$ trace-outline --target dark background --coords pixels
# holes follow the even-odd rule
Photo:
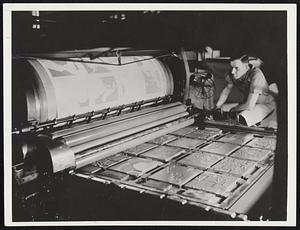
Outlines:
[[[221,50],[222,56],[233,56],[246,54],[259,57],[265,62],[264,71],[270,81],[287,77],[281,71],[286,63],[286,12],[280,11],[262,11],[258,12],[252,11],[172,11],[77,11],[40,11],[38,17],[32,16],[32,12],[13,12],[12,22],[13,54],[23,53],[46,52],[77,49],[84,49],[100,47],[122,47],[147,48],[166,48],[173,49],[182,47],[200,50],[208,45],[215,49]],[[39,24],[41,29],[33,29],[32,24]]]

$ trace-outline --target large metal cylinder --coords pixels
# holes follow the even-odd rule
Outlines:
[[[185,127],[190,125],[194,123],[194,118],[190,119],[188,119],[175,125],[168,125],[168,127],[163,129],[160,129],[154,132],[150,133],[138,138],[127,141],[126,142],[101,151],[100,152],[96,150],[92,149],[93,150],[88,150],[86,154],[83,155],[83,157],[78,157],[78,159],[76,159],[76,169],[83,167],[98,160],[103,159],[108,156],[115,154],[124,150],[140,144],[155,138],[156,137],[161,136],[163,135]]]
[[[54,139],[61,137],[66,136],[84,131],[111,124],[119,122],[136,117],[147,114],[150,115],[158,111],[166,110],[170,108],[172,108],[176,106],[182,105],[182,103],[178,102],[174,102],[176,103],[166,104],[162,105],[143,109],[142,110],[126,114],[121,116],[113,117],[108,119],[96,121],[90,123],[84,124],[66,129],[56,131],[49,134],[53,140]]]
[[[175,115],[180,113],[184,113],[186,110],[186,106],[182,105],[163,111],[158,111],[151,114],[150,115],[146,114],[133,118],[99,127],[94,128],[89,130],[87,130],[67,136],[63,137],[65,143],[69,145],[69,146],[73,146],[81,144],[90,141],[101,138],[105,136],[120,132],[120,130],[128,129],[143,125],[144,124],[155,121]]]
[[[74,153],[77,153],[93,147],[101,145],[111,141],[115,140],[143,131],[171,121],[176,120],[188,115],[188,113],[186,112],[181,112],[183,113],[176,114],[172,116],[166,117],[165,118],[150,122],[131,128],[129,128],[119,129],[119,132],[116,132],[110,135],[107,135],[101,138],[95,139],[72,147],[71,145],[71,148]]]
[[[25,122],[31,120],[35,120],[38,122],[45,122],[51,120],[98,110],[121,105],[168,95],[173,93],[173,82],[171,74],[167,67],[160,60],[153,59],[141,61],[141,60],[150,57],[124,57],[124,62],[139,61],[134,63],[121,66],[67,61],[60,61],[34,58],[18,60],[14,60],[13,65],[13,79],[19,85],[13,92],[13,97],[17,104],[18,111],[12,111],[21,115],[20,121]],[[103,57],[100,61],[110,63],[114,57]],[[20,105],[22,99],[23,106]]]

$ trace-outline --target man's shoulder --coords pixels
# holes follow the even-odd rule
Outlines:
[[[249,72],[249,77],[250,79],[263,77],[264,79],[264,75],[261,69],[257,67],[253,67],[255,68],[251,68]]]
[[[254,67],[250,69],[250,72],[254,74],[261,74],[259,73],[263,74],[262,70],[261,69],[257,67]]]

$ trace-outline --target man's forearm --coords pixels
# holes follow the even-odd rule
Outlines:
[[[251,107],[247,104],[241,104],[237,105],[237,106],[232,108],[230,111],[233,112],[238,112],[246,110],[250,110],[254,108],[249,108]]]
[[[240,104],[230,110],[232,112],[237,112],[246,110],[250,110],[249,106],[246,104]]]
[[[223,89],[220,95],[218,102],[216,103],[216,107],[219,108],[225,103],[231,90],[232,89],[228,89],[227,87]]]

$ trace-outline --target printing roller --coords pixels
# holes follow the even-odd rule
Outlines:
[[[130,137],[135,134],[142,134],[135,138],[129,138],[132,139],[129,143],[123,144],[117,147],[118,151],[121,151],[153,138],[192,124],[194,122],[193,118],[188,121],[184,120],[180,121],[181,118],[188,117],[188,113],[184,111],[174,113],[174,109],[168,109],[166,113],[160,113],[159,120],[157,114],[153,114],[146,117],[141,116],[136,118],[134,121],[139,123],[134,123],[134,126],[126,127],[126,121],[121,123],[111,124],[108,129],[104,129],[107,133],[101,131],[103,130],[98,130],[100,135],[93,133],[95,136],[91,139],[86,139],[85,142],[79,142],[81,143],[73,146],[74,142],[68,143],[64,138],[60,138],[53,140],[49,137],[45,135],[38,135],[36,140],[39,144],[37,153],[41,155],[43,159],[48,159],[48,170],[55,172],[61,171],[67,169],[72,169],[82,167],[91,162],[91,159],[97,159],[98,160],[107,157],[109,153],[115,153],[115,150],[110,150],[106,149],[106,153],[96,150],[101,146],[108,143]],[[181,105],[179,111],[184,110],[185,106]],[[86,137],[80,133],[79,133],[79,136]],[[76,159],[81,159],[77,163]],[[115,132],[107,132],[111,130]],[[113,149],[117,149],[115,145]],[[152,132],[147,132],[149,130]]]
[[[62,61],[34,58],[26,58],[14,60],[13,77],[13,104],[16,105],[13,112],[15,120],[22,122],[34,120],[40,123],[55,119],[76,115],[107,108],[168,95],[172,95],[174,86],[172,75],[168,67],[159,60],[153,59],[142,61],[128,65],[118,66],[70,61]],[[134,61],[146,59],[150,57],[126,57],[127,61]],[[107,62],[111,62],[112,57],[102,57],[102,61]]]
[[[174,122],[174,124],[169,124],[165,127],[161,129],[151,132],[141,137],[134,139],[130,141],[126,141],[119,145],[116,145],[110,148],[100,151],[96,149],[95,150],[91,150],[82,157],[76,159],[76,168],[80,168],[96,161],[99,160],[103,159],[108,156],[115,154],[124,150],[135,146],[150,140],[154,139],[154,138],[177,130],[193,124],[194,123],[194,119],[192,118],[188,118],[190,119],[184,119],[181,121]],[[102,154],[97,154],[100,152]]]
[[[139,126],[143,124],[159,120],[163,118],[178,114],[186,111],[186,107],[182,105],[163,111],[158,111],[151,114],[145,114],[138,117],[128,119],[118,122],[83,131],[79,133],[69,135],[62,137],[65,143],[70,146],[74,146],[90,141],[101,138],[108,135],[119,132],[120,130],[129,129]]]
[[[24,105],[13,108],[14,120],[14,126],[29,123],[43,124],[54,120],[63,119],[70,116],[77,116],[94,111],[98,111],[143,101],[151,101],[157,98],[162,98],[173,94],[174,84],[172,75],[167,65],[156,59],[149,59],[149,57],[126,57],[123,61],[128,62],[139,61],[130,65],[119,66],[70,61],[61,61],[38,58],[26,58],[14,61],[14,72],[13,77],[14,85],[13,96],[14,104]],[[89,122],[76,123],[68,127],[62,127],[54,124],[41,131],[35,133],[34,129],[29,133],[30,139],[30,148],[24,148],[29,145],[25,140],[21,143],[20,151],[24,158],[36,159],[28,162],[35,162],[40,170],[54,173],[66,170],[77,169],[90,163],[157,137],[192,124],[194,120],[187,111],[187,107],[180,102],[171,102],[150,107],[142,108],[140,110],[102,119],[95,119]],[[105,57],[100,61],[109,63],[113,61],[113,57]],[[23,77],[25,81],[19,81]]]
[[[148,114],[148,115],[152,113],[163,109],[167,109],[176,106],[183,104],[179,102],[174,102],[176,103],[167,104],[144,109],[140,111],[134,112],[120,116],[119,116],[109,119],[97,121],[91,123],[85,124],[67,129],[65,129],[53,132],[50,134],[52,139],[55,139],[60,137],[65,136],[87,130],[105,125],[111,124],[117,122],[122,121],[126,119],[135,117],[141,115]]]

